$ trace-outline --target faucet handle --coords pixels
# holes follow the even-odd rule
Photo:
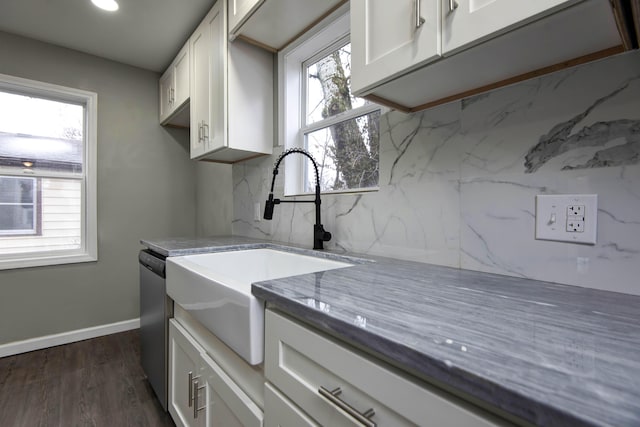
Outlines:
[[[314,249],[323,249],[322,242],[330,240],[332,236],[330,232],[325,231],[322,224],[315,224],[314,227]]]

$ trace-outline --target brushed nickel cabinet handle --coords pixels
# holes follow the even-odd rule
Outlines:
[[[199,383],[196,379],[193,383],[193,394],[194,398],[193,411],[193,418],[196,419],[198,418],[198,413],[203,410],[206,409],[206,405],[202,407],[199,407],[199,391],[205,388],[205,386],[199,386]]]
[[[369,419],[375,415],[375,410],[371,408],[362,413],[358,411],[350,405],[338,397],[343,391],[338,387],[332,390],[329,390],[321,385],[318,390],[319,393],[333,404],[346,412],[365,427],[375,427],[378,425],[373,421]]]
[[[449,8],[449,9],[448,13],[452,13],[458,7],[458,3],[454,0],[448,0]]]
[[[415,0],[414,4],[415,6],[415,28],[418,29],[427,21],[421,15],[421,0]]]
[[[201,377],[199,376],[193,376],[193,372],[189,370],[188,375],[188,406],[191,407],[193,403],[194,398],[193,393],[193,382]]]
[[[206,142],[208,140],[209,136],[209,125],[207,124],[203,121],[203,140]]]
[[[191,407],[193,403],[193,372],[189,370],[188,375],[188,406]]]

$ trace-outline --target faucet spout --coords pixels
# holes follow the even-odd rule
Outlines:
[[[273,212],[276,205],[282,203],[315,203],[315,209],[314,242],[313,249],[323,249],[323,242],[331,240],[331,233],[325,231],[321,221],[321,203],[319,179],[319,172],[317,163],[311,154],[305,150],[300,148],[293,148],[283,152],[279,157],[274,165],[272,182],[269,195],[265,204],[264,219],[270,221],[273,217]],[[315,196],[314,200],[282,200],[274,198],[273,194],[276,176],[277,176],[280,164],[285,157],[294,153],[298,153],[307,157],[312,163],[314,167],[316,180],[315,192]]]

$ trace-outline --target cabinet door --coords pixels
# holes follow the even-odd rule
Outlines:
[[[193,339],[175,320],[171,319],[169,326],[169,411],[174,421],[178,427],[205,427],[205,417],[194,418],[194,392],[202,396],[203,390],[197,390],[198,384],[205,384],[200,367],[200,355],[203,351]]]
[[[206,355],[202,355],[203,371],[206,382],[206,413],[207,427],[262,427],[263,412],[239,387],[222,369],[213,359]]]
[[[264,427],[320,427],[310,418],[305,413],[273,387],[270,383],[265,383],[265,410]]]
[[[224,87],[226,56],[226,41],[224,13],[226,3],[219,1],[214,6],[191,37],[191,99],[190,103],[191,113],[191,158],[196,158],[224,146],[225,134],[224,130],[226,97]]]
[[[209,114],[208,125],[206,129],[207,145],[206,152],[211,152],[227,146],[226,135],[226,124],[227,88],[226,84],[227,78],[227,45],[226,22],[224,18],[226,9],[226,2],[222,1],[217,1],[217,11],[210,16],[209,21],[209,41],[210,51],[209,74],[210,78],[209,97]]]
[[[352,85],[353,91],[357,93],[388,80],[397,75],[436,59],[440,56],[440,0],[351,0]]]
[[[229,34],[233,34],[237,33],[240,27],[253,13],[258,7],[263,4],[265,0],[228,0],[228,12]]]
[[[179,107],[189,99],[190,93],[190,81],[189,44],[188,41],[178,54],[172,65],[173,69],[175,85],[175,93],[173,102],[175,108]]]
[[[578,3],[583,0],[445,0],[441,0],[443,9],[442,15],[443,19],[442,52],[445,56],[454,53],[458,50],[477,44],[489,38],[508,31],[565,7]]]
[[[174,76],[171,66],[162,76],[159,81],[159,121],[162,123],[169,115],[172,110],[171,105],[173,86]]]
[[[209,14],[203,21],[190,38],[191,65],[190,75],[191,73],[190,100],[190,154],[191,158],[196,158],[204,154],[206,146],[205,131],[205,127],[208,123],[209,117],[209,99],[210,85],[209,66],[210,56],[209,49],[210,38],[209,34],[210,30],[208,23]]]

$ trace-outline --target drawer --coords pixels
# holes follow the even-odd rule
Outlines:
[[[265,385],[265,408],[264,427],[321,427],[312,420],[300,409],[287,398],[283,395],[268,382]]]
[[[353,411],[363,414],[373,409],[374,415],[368,419],[379,426],[408,426],[415,425],[426,426],[477,427],[504,426],[508,424],[472,405],[418,380],[413,380],[385,364],[351,349],[326,336],[271,310],[267,310],[265,332],[265,377],[320,425],[337,426],[368,425],[366,420],[358,422]],[[336,397],[345,403],[335,402],[335,398],[321,394],[321,387],[331,391],[339,388],[342,392]]]

